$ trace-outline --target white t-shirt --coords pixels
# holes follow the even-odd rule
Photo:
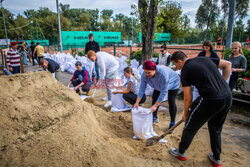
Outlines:
[[[138,88],[139,84],[137,80],[134,76],[130,76],[132,77],[128,78],[127,85],[128,87],[130,81],[132,84],[131,92],[132,91],[136,96],[138,93]]]
[[[97,57],[97,61],[96,59],[99,68],[100,70],[100,79],[104,80],[106,75],[109,73],[115,72],[119,68],[119,64],[118,62],[113,55],[109,54],[105,52],[98,52],[96,53]]]
[[[158,65],[164,65],[164,67],[167,63],[167,60],[170,55],[171,54],[167,51],[163,56],[162,53],[159,54]]]

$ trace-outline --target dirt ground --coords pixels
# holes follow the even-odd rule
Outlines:
[[[65,87],[72,75],[64,73],[61,79],[62,84],[54,79],[49,72],[26,72],[28,73],[9,76],[0,76],[0,134],[0,166],[165,166],[170,167],[174,166],[178,167],[189,166],[202,166],[207,167],[211,166],[207,156],[210,151],[209,138],[208,130],[206,125],[199,131],[190,147],[186,152],[188,160],[184,162],[179,161],[170,155],[169,151],[170,147],[177,147],[180,141],[183,125],[179,127],[170,135],[165,138],[168,142],[164,144],[159,143],[151,147],[145,147],[145,141],[132,139],[133,135],[132,117],[129,111],[125,112],[113,113],[108,109],[102,109],[105,102],[100,99],[106,95],[104,90],[97,90],[95,99],[89,103],[84,101],[73,91]],[[228,118],[224,126],[222,137],[222,154],[221,158],[224,166],[248,166],[250,159],[248,155],[250,151],[250,137],[249,128],[233,124],[229,119],[235,115],[229,114]],[[169,115],[166,109],[159,111],[159,118],[160,122],[154,126],[155,133],[160,134],[168,128],[169,122]],[[177,120],[181,119],[183,106],[182,100],[177,100],[178,111]],[[150,107],[151,98],[149,96],[144,107]],[[39,70],[38,68],[28,66],[25,71]],[[168,106],[165,102],[163,105]]]

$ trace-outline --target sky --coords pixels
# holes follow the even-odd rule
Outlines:
[[[123,13],[121,14],[129,15],[131,10],[130,5],[134,3],[137,4],[139,0],[57,0],[60,2],[58,3],[66,4],[70,4],[70,8],[79,8],[94,9],[98,8],[99,10],[100,11],[104,9],[112,9],[114,12],[114,14]],[[56,12],[56,0],[4,0],[3,5],[3,6],[14,14],[16,15],[20,13],[21,14],[23,14],[23,10],[24,11],[28,9],[34,9],[36,10],[40,8],[38,7],[47,7],[54,12]],[[172,0],[181,3],[183,14],[185,14],[189,17],[192,28],[196,26],[195,22],[195,18],[196,12],[199,7],[201,3],[201,0]],[[248,15],[243,21],[244,24],[247,24],[247,20],[249,20],[250,18],[250,11],[249,9],[248,14]]]

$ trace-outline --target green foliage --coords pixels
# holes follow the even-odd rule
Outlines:
[[[250,78],[250,51],[248,49],[244,48],[242,49],[243,51],[243,55],[246,57],[247,61],[247,68],[246,72],[240,74],[240,77],[245,77]],[[232,52],[231,47],[230,49],[226,49],[223,55],[226,60],[228,59],[228,57]]]
[[[190,22],[189,18],[185,15],[182,14],[182,9],[180,3],[175,2],[171,1],[168,1],[162,4],[164,5],[161,8],[160,6],[160,11],[156,18],[157,20],[157,27],[156,32],[171,33],[171,36],[172,40],[177,41],[178,38],[182,38],[182,39],[186,37],[190,28]]]
[[[235,19],[239,18],[239,20],[242,20],[245,16],[246,18],[249,6],[249,0],[236,0],[236,3],[235,16],[236,14]],[[222,5],[221,6],[222,9],[225,15],[228,15],[229,8],[229,4],[228,0],[221,0]]]
[[[136,51],[132,51],[130,54],[130,60],[135,59],[140,63],[138,64],[141,64],[142,58],[142,50],[138,50]],[[155,52],[153,52],[153,56],[151,57],[158,58],[159,57],[159,53]]]
[[[138,64],[141,64],[142,58],[142,51],[140,50],[136,51],[132,51],[130,54],[130,60],[135,59],[140,63]]]
[[[198,9],[196,15],[195,22],[197,23],[197,27],[201,29],[205,28],[206,29],[206,33],[204,35],[204,41],[206,38],[208,29],[212,27],[211,26],[215,24],[219,16],[220,12],[219,7],[217,5],[218,0],[202,0],[202,3]]]
[[[78,55],[80,56],[84,56],[85,54],[85,50],[80,50],[82,51],[78,51]]]

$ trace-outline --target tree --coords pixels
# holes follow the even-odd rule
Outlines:
[[[106,10],[102,10],[101,13],[101,18],[104,20],[110,19],[113,14],[113,10],[104,9]]]
[[[87,12],[89,15],[90,20],[91,24],[91,29],[92,31],[96,31],[99,30],[99,25],[98,21],[99,15],[99,10],[97,9],[88,9]]]
[[[138,7],[141,25],[142,39],[142,63],[146,60],[151,58],[152,57],[153,45],[153,41],[155,29],[156,18],[158,6],[160,0],[138,0]]]
[[[171,38],[175,40],[178,38],[180,38],[184,39],[186,36],[190,27],[190,22],[189,18],[185,15],[182,15],[182,11],[180,3],[169,1],[167,1],[164,5],[164,6],[160,8],[160,13],[158,14],[156,18],[157,22],[157,27],[156,31],[162,33],[171,33]]]
[[[20,27],[24,26],[26,27],[16,29],[15,32],[19,39],[29,39],[30,37],[28,23],[29,25],[29,21],[19,14],[16,19],[15,22],[15,27]]]
[[[8,34],[8,38],[10,38],[10,39],[15,37],[16,36],[14,31],[12,31],[8,30],[14,28],[15,23],[14,19],[14,15],[9,11],[7,9],[1,8],[0,7],[0,12],[1,14],[3,9],[4,11],[5,19],[7,32]],[[0,38],[5,39],[5,35],[3,22],[3,18],[1,16],[0,18],[0,23],[1,21],[0,27],[1,31],[0,29]]]
[[[240,21],[236,21],[234,28],[234,32],[233,41],[237,41],[241,42],[245,37],[246,39],[244,32],[244,25],[242,20],[238,20]]]
[[[229,0],[229,11],[228,24],[227,28],[226,43],[226,48],[231,48],[233,33],[234,17],[235,14],[236,0]]]
[[[68,4],[63,4],[61,3],[59,4],[60,12],[64,17],[69,18],[70,16],[70,5]]]
[[[34,17],[37,18],[38,17],[38,13],[33,9],[28,9],[30,10],[26,10],[25,9],[24,14],[28,20],[29,19],[30,19]]]
[[[238,20],[236,19],[242,20],[245,16],[246,18],[247,14],[249,6],[249,0],[237,0],[236,2],[235,13],[234,20]],[[222,9],[224,13],[224,14],[226,17],[230,14],[228,13],[229,11],[229,6],[230,0],[221,0],[222,5]]]
[[[248,20],[247,24],[247,28],[246,28],[248,36],[249,36],[250,32],[250,20]]]
[[[206,28],[204,37],[204,41],[205,41],[207,37],[207,33],[210,26],[216,23],[216,21],[219,16],[219,9],[217,5],[218,0],[202,0],[202,3],[199,7],[197,11],[196,16],[195,22],[197,23],[198,28],[203,29],[204,27]]]

